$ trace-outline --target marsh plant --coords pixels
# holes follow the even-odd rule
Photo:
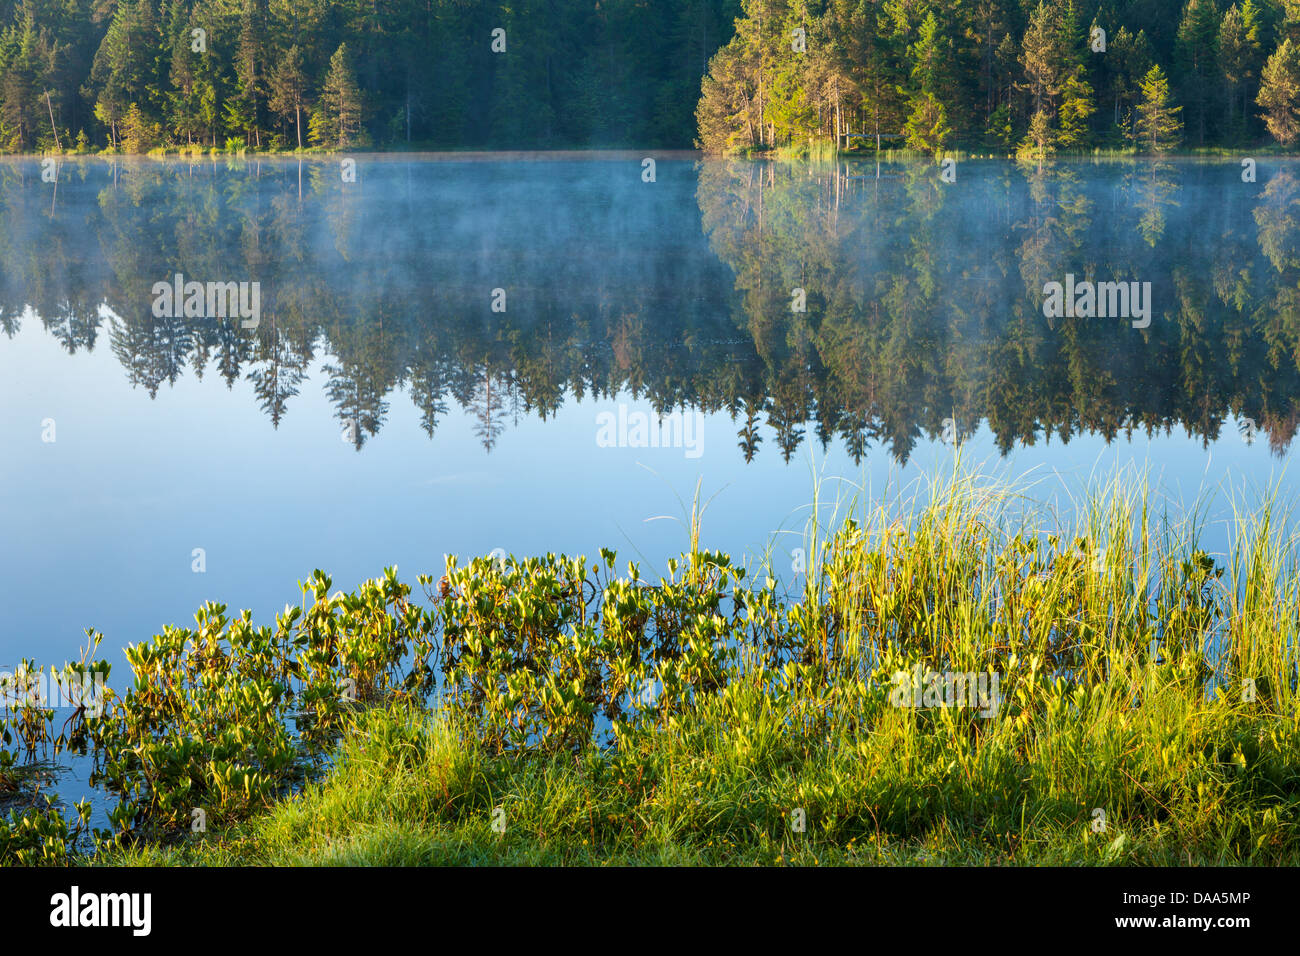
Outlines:
[[[873,859],[890,859],[892,841],[938,841],[946,855],[979,859],[1158,860],[1185,852],[1221,862],[1297,860],[1300,807],[1300,731],[1296,714],[1299,581],[1291,538],[1271,499],[1240,519],[1232,550],[1219,560],[1197,547],[1197,525],[1154,515],[1145,486],[1116,483],[1075,504],[1076,527],[1044,530],[1024,492],[963,472],[924,491],[809,521],[800,589],[786,592],[767,565],[748,570],[701,546],[697,514],[688,550],[653,581],[606,549],[597,558],[485,556],[420,579],[423,601],[390,570],[346,595],[318,570],[271,628],[205,604],[191,628],[172,628],[127,650],[134,681],[96,717],[80,712],[76,740],[96,755],[96,781],[118,800],[97,843],[109,854],[192,852],[191,810],[202,806],[208,831],[269,827],[293,813],[295,840],[317,839],[300,814],[326,801],[338,827],[390,821],[474,843],[495,807],[512,821],[491,854],[523,832],[565,860],[597,852],[630,859],[684,845],[695,859],[714,859],[724,846],[744,859],[851,859],[869,844]],[[0,851],[25,863],[75,859],[82,848],[54,805],[11,816]],[[31,714],[6,712],[5,773],[33,754]],[[788,846],[790,806],[805,812],[807,844]],[[1108,815],[1103,836],[1088,826],[1098,806]],[[909,676],[907,704],[900,707],[898,674]]]
[[[57,668],[41,668],[32,660],[23,659],[14,670],[0,673],[0,810],[8,810],[8,818],[0,817],[0,863],[38,864],[63,862],[78,845],[89,826],[91,806],[86,800],[75,805],[75,822],[66,819],[64,805],[38,790],[44,766],[64,754],[85,754],[90,743],[89,722],[104,714],[110,664],[92,659],[103,636],[88,629],[86,646],[79,661]]]

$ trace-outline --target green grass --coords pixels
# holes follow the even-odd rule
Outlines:
[[[792,735],[756,689],[731,695],[732,701],[690,711],[674,727],[637,734],[618,754],[590,752],[578,758],[492,756],[457,734],[454,721],[402,708],[372,710],[345,741],[337,765],[326,778],[225,835],[188,836],[167,848],[152,845],[106,854],[103,863],[140,865],[779,864],[1266,864],[1296,863],[1296,755],[1300,742],[1293,726],[1281,732],[1267,720],[1235,718],[1223,710],[1197,712],[1171,699],[1126,715],[1060,714],[1040,728],[1004,728],[979,741],[942,731],[918,734],[901,720],[870,730],[836,729],[829,743]],[[1092,832],[1090,812],[1096,806],[1111,807],[1104,832]],[[800,806],[806,812],[806,832],[791,832],[791,811]],[[491,828],[496,807],[504,809],[504,833]]]
[[[362,674],[367,707],[326,711],[342,732],[330,771],[286,798],[230,802],[229,777],[204,777],[202,745],[175,782],[185,793],[169,800],[137,791],[138,803],[170,812],[97,854],[104,864],[670,864],[1127,864],[1294,865],[1300,861],[1300,731],[1295,704],[1300,587],[1290,519],[1269,495],[1239,513],[1231,551],[1216,558],[1198,548],[1203,508],[1179,520],[1155,506],[1148,482],[1123,475],[1076,501],[1077,521],[1066,532],[1030,491],[961,472],[911,494],[828,503],[822,487],[802,543],[808,556],[801,594],[782,596],[772,580],[742,585],[722,557],[702,551],[699,498],[689,518],[690,548],[668,577],[652,585],[639,577],[564,559],[476,561],[439,582],[426,612],[409,603],[392,574],[352,596],[327,597],[328,580],[304,589],[304,623],[255,640],[245,623],[231,632],[253,658],[244,672],[277,677],[276,648],[307,647],[320,694],[341,673]],[[996,676],[997,706],[898,706],[897,676],[917,669]],[[178,697],[147,676],[117,726],[206,727],[200,696]],[[442,647],[443,694],[397,692],[417,684],[375,679],[417,635]],[[228,625],[208,618],[200,640],[174,631],[166,646],[199,676]],[[649,673],[663,688],[655,704],[628,711],[615,705]],[[207,834],[181,826],[195,800],[213,809]],[[250,772],[222,737],[231,773]],[[599,713],[613,713],[613,732],[602,737]],[[256,772],[275,780],[269,757]]]

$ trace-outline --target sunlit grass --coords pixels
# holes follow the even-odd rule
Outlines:
[[[1300,859],[1300,736],[1296,715],[1297,564],[1289,518],[1268,495],[1254,510],[1239,509],[1226,565],[1200,550],[1201,509],[1178,519],[1158,508],[1148,480],[1122,476],[1069,502],[1072,523],[1062,528],[1031,485],[1016,487],[960,468],[948,479],[881,496],[820,488],[804,537],[807,566],[794,595],[777,601],[774,581],[750,583],[731,624],[732,652],[715,647],[726,680],[618,724],[609,745],[552,746],[548,735],[489,745],[478,726],[484,714],[445,696],[427,707],[415,702],[376,707],[357,716],[328,775],[266,811],[220,832],[113,850],[105,860],[136,863],[397,864],[1296,864]],[[997,675],[1001,696],[994,714],[963,706],[894,706],[893,675],[915,669]],[[697,496],[679,586],[711,587]],[[474,564],[479,577],[519,572]]]

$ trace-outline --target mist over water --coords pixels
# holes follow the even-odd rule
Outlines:
[[[1253,184],[1234,162],[960,163],[950,184],[934,165],[657,160],[652,182],[636,156],[507,161],[358,158],[356,182],[344,181],[338,161],[63,161],[52,184],[33,159],[0,164],[0,666],[28,656],[47,666],[76,658],[86,626],[104,631],[107,657],[216,599],[263,621],[300,596],[294,583],[323,567],[344,590],[396,563],[404,579],[443,570],[443,555],[617,551],[657,574],[687,540],[683,520],[698,480],[707,498],[703,544],[752,560],[770,548],[781,572],[806,518],[817,474],[830,494],[907,485],[950,468],[955,450],[1012,478],[1031,475],[1047,497],[1123,466],[1151,467],[1153,483],[1184,503],[1222,487],[1295,489],[1288,464],[1300,414],[1300,169],[1290,162],[1261,162]],[[156,314],[154,286],[179,276],[191,282],[259,283],[260,322]],[[1150,283],[1151,320],[1044,315],[1044,286],[1068,281]],[[1210,551],[1226,545],[1222,494],[1204,533]]]

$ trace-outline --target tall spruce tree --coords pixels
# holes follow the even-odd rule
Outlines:
[[[1154,153],[1165,152],[1177,145],[1182,136],[1183,124],[1179,116],[1183,108],[1172,104],[1169,81],[1159,64],[1151,67],[1141,84],[1142,100],[1138,107],[1137,132],[1140,146]]]
[[[311,138],[315,143],[333,148],[344,148],[364,144],[361,94],[347,44],[343,42],[331,57],[319,100],[311,119]]]

